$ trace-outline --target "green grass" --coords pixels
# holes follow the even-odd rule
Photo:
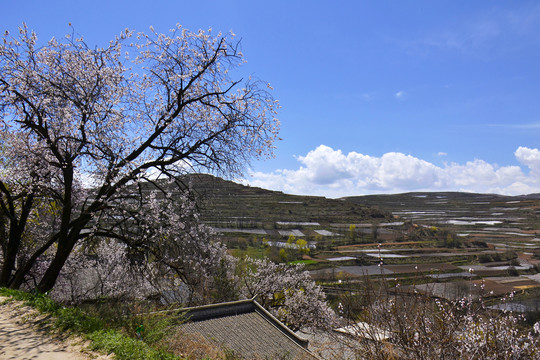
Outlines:
[[[86,336],[91,342],[90,348],[93,350],[104,351],[115,354],[115,359],[126,360],[144,360],[149,359],[154,360],[168,360],[179,359],[175,355],[169,354],[162,351],[151,348],[146,343],[141,340],[131,338],[113,330],[101,330],[90,333]]]
[[[165,360],[180,359],[176,356],[154,348],[144,341],[127,336],[118,329],[112,329],[108,327],[106,319],[101,319],[90,315],[78,308],[64,307],[56,303],[44,294],[31,294],[22,291],[0,288],[0,295],[11,297],[12,300],[21,301],[42,313],[51,315],[50,324],[56,331],[67,332],[81,336],[91,341],[90,349],[113,354],[115,359],[124,360]],[[155,329],[160,332],[163,329]],[[151,332],[148,336],[152,336]]]
[[[266,257],[266,250],[267,249],[262,246],[255,247],[249,246],[248,245],[247,249],[230,249],[230,253],[235,257],[240,258],[247,256],[252,257],[250,258],[262,259]]]
[[[295,265],[299,264],[310,265],[318,264],[318,262],[314,260],[298,260],[294,261],[288,262],[289,265]]]

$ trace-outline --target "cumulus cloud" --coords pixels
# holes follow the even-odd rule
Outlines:
[[[526,172],[519,166],[498,166],[479,159],[474,159],[463,164],[453,163],[438,166],[413,156],[397,152],[390,152],[377,157],[354,152],[345,153],[324,145],[320,146],[297,159],[300,164],[297,169],[282,169],[269,173],[255,172],[247,182],[252,185],[288,193],[334,197],[379,193],[394,193],[414,191],[465,191],[487,193],[496,193],[513,195],[540,192],[540,150],[520,147],[515,152],[516,161],[528,168]]]
[[[399,91],[394,95],[397,99],[401,99],[404,98],[404,97],[406,93],[403,91]]]
[[[537,174],[540,173],[540,151],[537,149],[532,149],[524,147],[519,147],[514,154],[518,161],[523,164],[529,167],[533,173]]]

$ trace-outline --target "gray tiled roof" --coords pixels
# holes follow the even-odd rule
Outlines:
[[[236,354],[248,359],[316,359],[316,357],[306,350],[308,341],[299,337],[265,310],[254,299],[235,302],[211,305],[202,307],[185,309],[190,320],[183,325],[183,330],[187,333],[198,334],[209,340],[217,343],[227,349],[231,350]]]

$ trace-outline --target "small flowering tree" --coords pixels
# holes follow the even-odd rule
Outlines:
[[[257,296],[257,300],[276,317],[292,329],[297,330],[301,328],[310,328],[331,329],[336,323],[336,315],[326,302],[326,296],[323,291],[311,278],[308,272],[303,270],[302,265],[291,266],[284,264],[276,264],[267,259],[262,260],[246,258],[241,265],[243,269],[239,284],[241,295],[247,298]]]
[[[221,174],[238,174],[251,159],[271,155],[278,128],[275,112],[278,106],[261,82],[231,78],[230,72],[244,61],[233,36],[201,31],[192,33],[179,25],[168,34],[138,33],[128,30],[118,35],[104,48],[88,46],[82,38],[69,34],[62,40],[52,39],[41,47],[35,33],[22,26],[17,37],[5,34],[0,45],[0,129],[3,135],[0,145],[0,208],[10,235],[0,237],[3,259],[0,277],[0,286],[20,287],[42,256],[51,256],[47,267],[36,284],[36,289],[44,293],[52,289],[65,263],[82,240],[115,238],[132,247],[139,247],[144,257],[158,254],[156,243],[186,239],[177,237],[165,237],[150,227],[171,220],[154,211],[138,184],[160,177],[171,179],[173,184],[180,185],[180,177],[188,171],[209,171]],[[21,173],[14,177],[12,169],[19,169]],[[115,228],[108,225],[121,222],[122,226]],[[117,230],[129,228],[125,236]],[[167,249],[169,256],[175,249]]]
[[[344,296],[340,308],[341,314],[353,319],[348,329],[353,336],[337,336],[336,340],[345,344],[361,359],[388,359],[392,358],[409,359],[540,359],[540,327],[538,323],[531,329],[525,328],[519,316],[507,311],[490,310],[486,308],[483,298],[475,299],[466,297],[456,301],[448,301],[430,297],[413,291],[407,292],[395,288],[390,290],[383,279],[382,286],[366,281],[367,286],[359,290],[357,294],[363,294],[361,304],[357,295]],[[346,314],[345,309],[355,308],[354,312]]]

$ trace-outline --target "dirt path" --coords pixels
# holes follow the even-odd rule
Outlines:
[[[0,360],[77,360],[100,359],[108,359],[108,357],[94,355],[87,352],[83,353],[84,349],[82,345],[82,341],[78,341],[71,338],[67,339],[58,339],[46,334],[45,331],[39,329],[37,325],[43,317],[34,310],[15,302],[0,305]],[[6,299],[0,296],[0,304]]]

